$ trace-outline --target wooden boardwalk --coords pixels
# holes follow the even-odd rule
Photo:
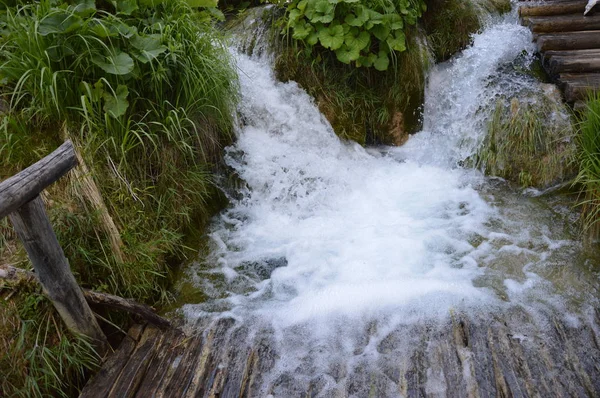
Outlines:
[[[237,323],[231,319],[221,319],[205,325],[202,334],[190,337],[174,329],[163,332],[151,326],[134,326],[117,351],[111,356],[97,376],[90,381],[82,393],[81,398],[105,397],[265,397],[271,394],[275,397],[381,397],[400,396],[413,397],[434,396],[469,397],[600,397],[600,319],[598,309],[579,325],[568,325],[552,314],[542,322],[523,308],[515,308],[510,311],[495,315],[456,316],[445,324],[436,326],[430,324],[406,326],[391,333],[377,345],[378,358],[375,364],[360,362],[361,346],[345,362],[329,368],[326,374],[311,373],[313,362],[307,349],[306,364],[281,373],[273,372],[279,360],[285,360],[285,354],[277,352],[277,344],[271,331],[262,332]]]
[[[590,91],[596,91],[600,89],[600,3],[587,16],[583,15],[588,0],[545,0],[547,1],[521,2],[519,8],[522,23],[530,28],[534,34],[538,49],[541,54],[543,66],[554,81],[558,83],[564,93],[565,100],[570,103],[584,100]]]

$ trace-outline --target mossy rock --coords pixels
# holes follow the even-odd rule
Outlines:
[[[430,56],[418,29],[411,29],[407,38],[408,50],[401,53],[387,71],[381,72],[368,68],[358,68],[340,63],[330,54],[324,52],[317,55],[308,52],[297,43],[290,44],[280,41],[274,46],[276,54],[275,70],[277,78],[282,81],[295,81],[314,98],[320,110],[330,123],[337,135],[344,139],[352,140],[362,145],[398,145],[404,142],[408,133],[416,132],[421,126],[421,109],[424,97],[425,75],[429,65]]]
[[[570,115],[568,110],[561,101],[560,94],[554,85],[545,84],[536,96],[524,96],[499,101],[488,125],[488,135],[477,157],[477,165],[488,175],[498,176],[517,183],[524,187],[547,188],[573,178],[575,173],[574,161],[576,154],[575,134]]]
[[[429,44],[434,54],[436,61],[441,62],[447,60],[453,55],[465,48],[471,41],[472,34],[480,30],[481,26],[479,14],[475,5],[471,1],[457,0],[429,0],[427,4],[428,8],[422,19],[422,24],[425,30]]]

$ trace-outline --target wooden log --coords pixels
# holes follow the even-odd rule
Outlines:
[[[117,296],[86,289],[82,289],[85,298],[89,305],[106,306],[111,308],[128,312],[133,315],[138,316],[144,320],[162,329],[172,328],[171,323],[166,319],[160,316],[150,307],[146,305],[138,303],[131,299],[127,299]],[[35,273],[11,266],[7,264],[0,264],[0,279],[16,284],[23,283],[40,283]]]
[[[108,346],[106,339],[83,295],[71,271],[67,260],[53,230],[44,208],[43,200],[38,196],[31,201],[23,205],[16,211],[9,215],[16,232],[27,252],[45,293],[50,299],[69,329],[77,333],[85,335],[92,339],[101,355],[105,353]]]
[[[548,59],[554,56],[560,57],[579,58],[600,58],[600,49],[585,49],[583,50],[572,50],[558,51],[554,50],[545,52],[543,58]]]
[[[600,90],[600,85],[595,85],[578,82],[567,82],[564,86],[564,92],[565,100],[570,103],[574,103],[581,100],[586,100],[591,93]]]
[[[34,199],[41,191],[64,175],[77,164],[77,162],[72,143],[71,141],[67,141],[49,155],[17,174],[0,183],[0,220],[26,203]]]
[[[534,3],[526,2],[528,3],[519,2],[519,15],[523,17],[528,16],[547,16],[554,15],[577,14],[581,14],[585,11],[586,1],[584,0],[575,0],[577,1],[554,2]]]
[[[570,57],[554,56],[549,59],[549,67],[551,74],[557,75],[561,73],[578,73],[595,72],[600,70],[600,57],[593,58],[589,57],[580,57],[576,58]]]
[[[591,31],[581,31],[538,35],[536,43],[539,51],[542,52],[553,50],[566,50],[589,49],[600,48],[600,30],[593,30]]]
[[[531,29],[535,33],[542,33],[578,31],[599,30],[600,28],[600,15],[585,16],[581,15],[567,15],[563,16],[531,17],[523,17],[523,24]]]
[[[105,306],[120,310],[123,310],[138,316],[161,329],[167,329],[172,327],[171,323],[166,319],[156,314],[154,310],[150,307],[136,302],[134,300],[122,298],[118,296],[88,290],[84,290],[84,296],[89,303]]]

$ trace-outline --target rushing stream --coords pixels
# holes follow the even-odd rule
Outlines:
[[[325,390],[348,383],[348,374],[384,371],[386,361],[409,356],[415,340],[413,325],[444,325],[458,313],[483,317],[521,307],[542,324],[547,314],[558,314],[565,323],[575,328],[588,317],[588,309],[596,303],[596,276],[573,233],[575,219],[569,208],[540,199],[526,197],[499,180],[484,177],[480,172],[460,165],[474,153],[484,138],[486,122],[498,97],[517,95],[524,86],[537,91],[535,79],[516,72],[498,76],[499,69],[534,54],[531,33],[517,24],[515,15],[496,20],[474,38],[473,45],[448,63],[436,66],[430,73],[424,109],[424,129],[399,148],[365,148],[339,140],[310,97],[296,84],[276,82],[267,56],[253,57],[235,52],[241,83],[240,127],[236,144],[227,149],[226,161],[244,183],[241,188],[231,194],[231,206],[212,223],[209,257],[190,269],[189,275],[209,297],[205,302],[185,305],[183,310],[190,328],[201,328],[220,318],[232,318],[247,331],[247,343],[266,333],[277,353],[274,367],[264,377],[264,393],[279,394],[267,388],[278,380],[284,395],[296,383],[308,383],[317,376]],[[385,395],[396,396],[395,381],[383,388]],[[434,377],[427,388],[436,391]]]

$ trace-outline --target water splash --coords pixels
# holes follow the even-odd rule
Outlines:
[[[533,84],[530,78],[513,74],[499,77],[498,70],[533,52],[530,31],[516,24],[513,16],[493,24],[474,37],[473,45],[447,64],[437,66],[431,73],[426,94],[424,131],[412,137],[404,147],[372,151],[338,139],[312,99],[293,82],[277,83],[267,60],[236,53],[243,95],[239,111],[243,123],[235,145],[227,149],[226,162],[245,183],[211,229],[212,254],[193,270],[201,289],[213,297],[203,304],[188,304],[182,308],[191,324],[225,316],[232,317],[258,331],[267,324],[282,354],[273,377],[293,370],[299,378],[330,372],[333,363],[369,360],[375,364],[387,349],[397,358],[401,343],[389,343],[391,330],[398,342],[402,325],[447,320],[454,312],[489,312],[515,305],[532,305],[569,314],[568,305],[545,277],[547,268],[564,268],[581,250],[557,224],[555,212],[538,201],[522,198],[498,181],[484,178],[479,172],[457,166],[475,152],[485,133],[485,120],[498,97],[514,94],[525,84]],[[404,336],[403,348],[411,345],[411,336]]]

